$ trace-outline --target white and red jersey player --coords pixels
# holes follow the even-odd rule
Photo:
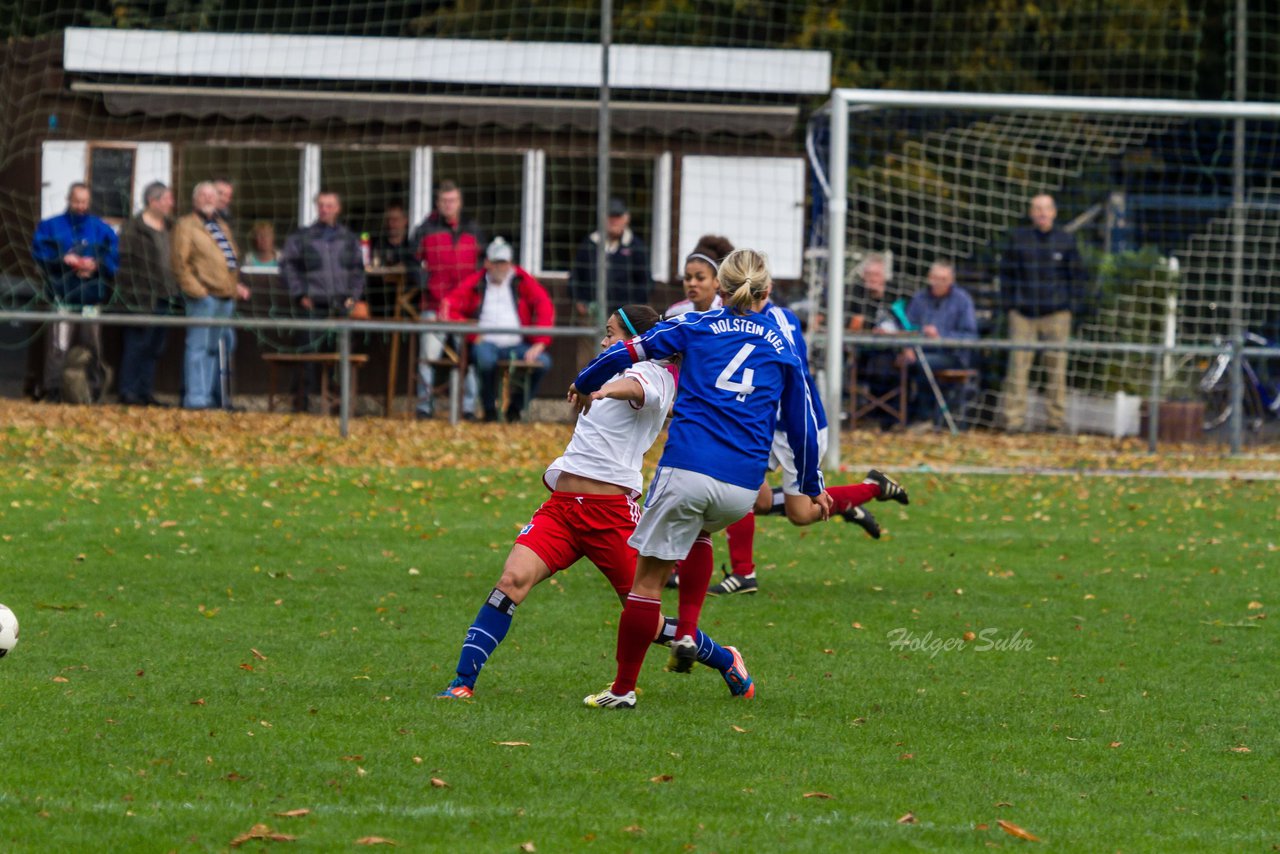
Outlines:
[[[517,537],[514,545],[530,550],[544,566],[536,574],[546,578],[586,556],[605,575],[621,598],[627,596],[633,581],[637,551],[627,543],[640,518],[639,496],[643,486],[642,466],[644,455],[657,440],[676,394],[675,379],[662,363],[638,363],[615,375],[606,386],[622,397],[606,397],[578,417],[572,437],[563,454],[548,466],[542,478],[552,493]],[[622,339],[608,335],[606,341]]]
[[[662,363],[638,363],[614,376],[611,382],[629,378],[639,383],[642,396],[641,401],[608,399],[602,400],[587,414],[579,415],[573,435],[563,454],[547,467],[543,479],[549,490],[556,491],[562,475],[567,473],[627,488],[633,498],[639,496],[643,485],[641,468],[644,456],[660,434],[675,396],[675,379]]]

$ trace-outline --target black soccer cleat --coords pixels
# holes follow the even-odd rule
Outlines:
[[[697,645],[692,637],[686,635],[671,642],[668,663],[664,666],[664,671],[685,674],[691,672],[696,661]]]
[[[892,500],[904,505],[909,505],[909,499],[906,490],[899,484],[878,470],[872,469],[868,473],[863,482],[878,485],[880,492],[877,501],[887,501]]]
[[[856,524],[863,528],[869,536],[875,539],[880,539],[882,531],[878,523],[871,513],[861,506],[856,506],[843,511],[839,514],[845,521]]]
[[[750,576],[744,576],[734,573],[726,572],[724,580],[708,589],[707,593],[711,596],[738,594],[755,594],[758,590],[758,583],[754,573]]]

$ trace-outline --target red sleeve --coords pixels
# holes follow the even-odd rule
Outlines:
[[[475,319],[479,308],[479,300],[477,287],[484,273],[480,272],[467,277],[456,287],[447,294],[444,300],[445,310],[441,319],[448,321],[462,321]]]
[[[555,313],[554,306],[545,288],[531,275],[520,269],[523,281],[522,298],[529,304],[531,321],[529,325],[546,327],[553,326],[555,322]],[[528,343],[533,344],[540,344],[549,347],[552,341],[551,337],[546,335],[528,336]]]

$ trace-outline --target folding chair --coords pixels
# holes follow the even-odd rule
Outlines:
[[[905,426],[908,418],[909,386],[909,376],[908,367],[905,363],[898,365],[898,382],[882,393],[876,395],[868,382],[860,381],[857,365],[857,355],[855,351],[849,375],[850,427],[855,429],[859,419],[876,412],[883,412],[892,416],[899,426]]]

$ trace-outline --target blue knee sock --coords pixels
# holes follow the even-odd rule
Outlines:
[[[495,587],[478,613],[464,640],[456,670],[458,677],[469,687],[473,688],[479,672],[495,649],[505,637],[510,627],[516,606],[513,601]]]
[[[732,654],[699,629],[694,640],[697,646],[696,660],[721,672],[729,668],[733,662]],[[665,617],[663,629],[654,643],[660,645],[665,645],[675,638],[676,618]]]

